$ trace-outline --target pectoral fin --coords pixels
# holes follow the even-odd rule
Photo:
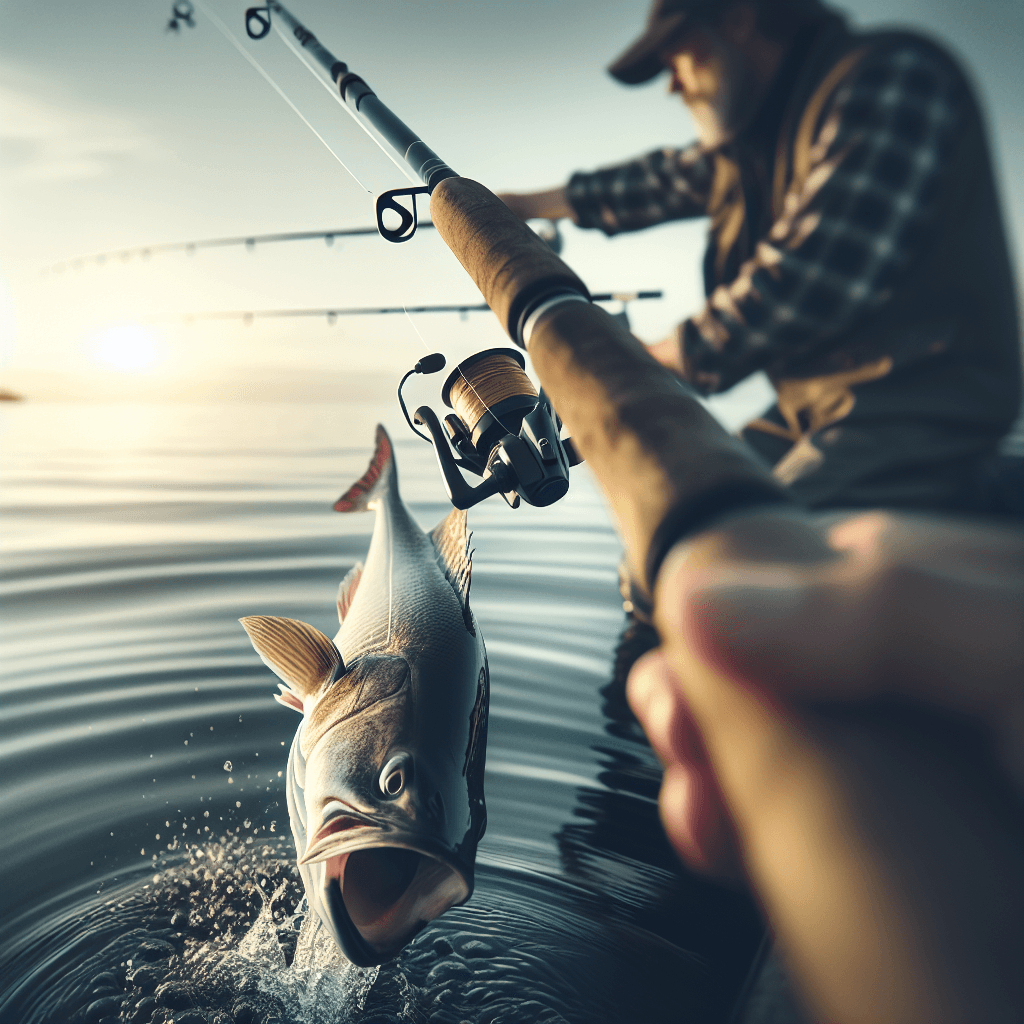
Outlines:
[[[261,660],[287,684],[277,700],[300,711],[304,699],[312,696],[344,670],[341,654],[330,639],[312,626],[296,620],[272,616],[247,616],[240,620]]]

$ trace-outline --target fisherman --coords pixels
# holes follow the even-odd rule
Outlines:
[[[708,216],[711,230],[703,267],[707,304],[649,351],[704,395],[723,391],[763,369],[778,394],[773,408],[747,425],[741,434],[806,507],[975,508],[980,468],[1018,414],[1021,398],[1021,357],[1015,289],[981,113],[963,74],[949,55],[929,40],[906,32],[856,33],[819,0],[655,0],[644,34],[608,69],[623,84],[645,83],[665,70],[696,122],[698,141],[682,149],[662,149],[611,168],[573,175],[564,188],[500,196],[518,217],[569,218],[612,235],[678,219]]]

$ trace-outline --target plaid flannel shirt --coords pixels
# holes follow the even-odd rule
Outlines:
[[[944,159],[954,141],[962,112],[960,80],[954,68],[928,49],[905,42],[869,53],[829,101],[814,143],[812,169],[801,192],[788,198],[786,208],[733,281],[716,288],[702,311],[678,326],[686,377],[704,394],[725,390],[747,375],[779,360],[821,348],[859,317],[885,301],[895,281],[921,247],[923,231],[936,214],[935,200]],[[693,145],[681,150],[661,150],[620,166],[573,176],[566,191],[581,226],[602,228],[608,235],[707,213],[714,157]]]

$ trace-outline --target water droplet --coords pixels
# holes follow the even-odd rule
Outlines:
[[[229,776],[228,782],[230,783],[228,784],[232,784],[234,780],[232,779],[234,778]]]
[[[251,826],[251,822],[249,819],[245,819],[243,825],[245,828],[249,828]]]
[[[204,818],[209,818],[209,811],[207,810],[208,811],[204,811]]]
[[[277,775],[278,778],[282,777],[282,772],[278,770]]]
[[[224,762],[223,768],[225,771],[230,772],[233,770],[233,764],[229,759]]]
[[[155,834],[155,840],[160,840],[161,837],[159,833]]]
[[[140,849],[140,854],[141,856],[145,856],[145,849],[143,848]]]
[[[236,808],[240,808],[241,804],[240,801],[236,801],[235,804]]]

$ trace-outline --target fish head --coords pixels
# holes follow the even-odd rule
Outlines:
[[[310,900],[348,958],[362,967],[390,960],[427,923],[470,897],[473,887],[475,855],[483,806],[481,778],[479,813],[473,814],[467,791],[466,771],[470,745],[483,749],[483,742],[472,743],[474,710],[481,701],[469,686],[470,702],[454,700],[439,713],[419,677],[430,667],[395,655],[374,654],[361,657],[306,713],[299,745],[304,759],[303,786],[306,844],[299,857]]]

